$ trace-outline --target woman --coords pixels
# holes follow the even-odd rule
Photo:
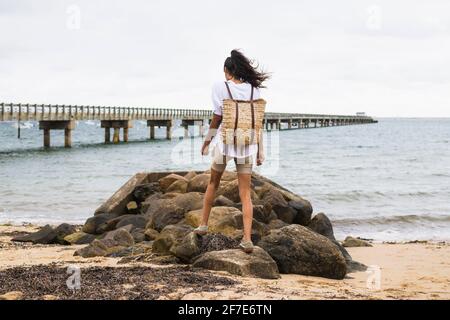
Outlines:
[[[251,197],[251,176],[254,157],[258,166],[262,164],[264,160],[262,141],[258,144],[253,144],[243,147],[239,147],[224,145],[221,135],[222,105],[224,99],[230,99],[230,93],[235,100],[250,100],[252,88],[254,88],[253,97],[255,100],[261,98],[259,88],[263,88],[263,82],[269,78],[268,74],[257,70],[257,67],[252,66],[252,62],[238,50],[233,50],[230,57],[225,60],[224,69],[226,83],[220,82],[214,85],[212,92],[212,99],[214,107],[213,117],[210,126],[209,130],[201,150],[202,155],[208,154],[209,146],[213,151],[213,160],[211,168],[211,177],[205,194],[203,208],[202,223],[194,232],[200,235],[206,234],[208,229],[207,224],[214,199],[223,173],[229,160],[234,159],[236,166],[238,179],[239,193],[242,205],[244,230],[243,238],[240,244],[240,248],[249,254],[253,251],[253,245],[251,240],[251,236],[253,213],[253,207]]]

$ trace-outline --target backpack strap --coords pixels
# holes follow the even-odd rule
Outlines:
[[[236,131],[238,126],[239,108],[238,102],[235,100],[234,100],[229,86],[227,82],[225,80],[225,83],[228,93],[230,97],[230,99],[234,101],[236,105],[235,121],[234,130],[234,145],[237,145],[237,140]]]

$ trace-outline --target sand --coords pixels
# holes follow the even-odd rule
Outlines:
[[[124,298],[187,299],[450,299],[450,244],[431,242],[403,243],[376,243],[371,247],[347,248],[355,260],[370,266],[369,271],[351,273],[343,280],[333,280],[315,277],[295,275],[283,275],[277,280],[266,280],[233,276],[223,272],[215,272],[181,269],[177,266],[164,266],[148,263],[138,263],[118,264],[119,258],[94,258],[86,259],[73,256],[74,251],[82,246],[37,245],[13,243],[9,240],[18,233],[37,231],[37,226],[0,226],[0,279],[5,279],[7,271],[17,277],[23,277],[25,298],[27,298],[26,291],[27,266],[36,274],[42,269],[49,273],[48,268],[66,268],[70,265],[77,265],[94,279],[96,273],[111,272],[110,268],[126,268],[119,271],[128,276],[131,283],[118,283],[124,290]],[[132,283],[140,269],[148,277],[152,277],[152,285],[140,289],[150,292],[133,292],[132,296],[127,295],[127,287],[133,288],[136,284]],[[164,275],[175,277],[181,273],[179,282],[166,283]],[[190,280],[197,279],[212,279],[206,287]],[[0,283],[0,295],[6,293],[7,285]],[[68,298],[67,294],[55,292],[57,298]],[[172,268],[161,273],[157,272],[158,268]],[[28,298],[41,298],[29,294]],[[78,298],[87,298],[80,294]]]

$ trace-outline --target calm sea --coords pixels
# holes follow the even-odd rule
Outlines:
[[[380,240],[410,240],[419,239],[450,240],[450,119],[380,119],[378,124],[302,130],[290,130],[269,133],[266,138],[269,143],[267,161],[261,173],[311,201],[315,212],[325,212],[333,221],[337,238],[353,235]],[[97,122],[79,123],[73,134],[73,149],[63,149],[63,132],[52,131],[52,147],[49,151],[42,148],[42,133],[34,122],[23,123],[19,141],[15,123],[0,123],[0,223],[13,222],[54,223],[65,222],[80,223],[93,214],[94,210],[134,174],[140,171],[152,171],[208,169],[209,157],[199,157],[201,138],[164,140],[165,128],[157,129],[158,141],[147,141],[148,129],[144,122],[135,122],[134,128],[130,130],[130,144],[103,145],[103,131]],[[183,136],[182,130],[178,129],[173,136]]]

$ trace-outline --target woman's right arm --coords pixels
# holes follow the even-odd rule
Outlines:
[[[214,137],[215,136],[220,125],[222,120],[222,116],[213,113],[213,117],[209,127],[209,129],[202,147],[201,152],[202,155],[207,155],[208,153],[208,147]]]

